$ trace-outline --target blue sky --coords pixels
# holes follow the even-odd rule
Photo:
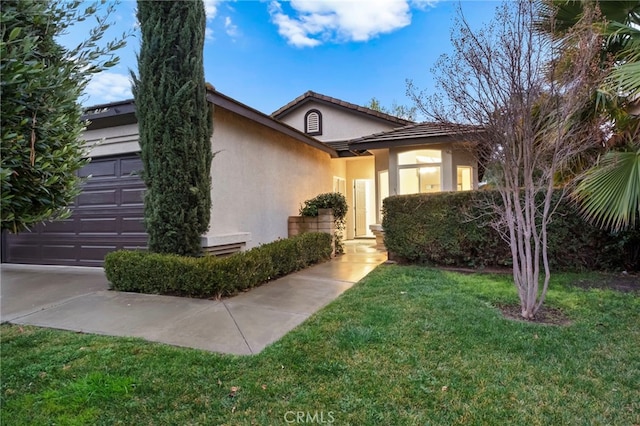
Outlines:
[[[207,15],[207,36],[204,50],[205,78],[221,92],[265,113],[269,114],[309,90],[361,105],[367,104],[373,96],[385,107],[395,103],[412,106],[405,94],[406,79],[412,79],[418,87],[434,91],[431,68],[440,55],[450,51],[450,29],[458,2],[414,0],[353,0],[231,1],[205,0]],[[135,52],[139,49],[140,40],[137,36],[134,1],[125,0],[117,7],[111,36],[134,29],[134,36],[129,38],[127,47],[117,53],[122,59],[119,65],[94,77],[82,101],[87,106],[131,98],[128,69],[136,70]],[[498,3],[494,1],[462,1],[461,5],[466,16],[474,26],[490,20]],[[79,27],[63,40],[71,40],[83,34]]]

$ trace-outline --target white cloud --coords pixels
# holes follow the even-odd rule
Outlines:
[[[232,19],[228,16],[226,17],[225,18],[225,23],[224,21],[225,30],[228,36],[233,37],[231,38],[235,37],[239,34],[238,30],[238,28],[234,23],[233,25]]]
[[[440,0],[410,0],[410,5],[416,8],[421,10],[425,10],[431,7],[435,7],[436,3]]]
[[[278,30],[280,34],[287,39],[289,43],[297,47],[312,47],[320,44],[320,41],[311,38],[306,35],[308,31],[304,27],[303,22],[292,19],[287,15],[283,13],[281,6],[278,2],[275,1],[270,4],[269,9],[273,22],[278,26]]]
[[[218,10],[218,4],[222,2],[222,0],[204,0],[205,13],[207,21],[212,21],[216,17]],[[205,40],[210,40],[208,41],[214,40],[213,30],[207,25],[205,29]]]
[[[131,83],[129,75],[107,72],[102,72],[93,76],[86,89],[85,94],[90,97],[89,102],[94,104],[112,102],[132,98]]]
[[[204,4],[207,23],[207,27],[205,29],[205,39],[210,41],[215,39],[213,29],[209,25],[214,19],[218,15],[218,11],[219,5],[226,1],[234,1],[232,0],[204,0]],[[225,20],[225,32],[232,37],[237,34],[237,26],[232,24],[228,16]],[[228,5],[227,8],[232,9]]]
[[[292,45],[298,47],[313,47],[327,41],[339,42],[344,41],[366,41],[380,34],[388,33],[409,25],[411,21],[410,4],[421,9],[435,2],[426,0],[291,0],[289,4],[293,11],[292,16],[283,11],[282,5],[277,1],[272,1],[269,6],[269,11],[272,21],[277,25],[279,33]]]
[[[222,0],[204,0],[205,13],[206,15],[207,20],[211,20],[215,18],[217,11],[218,4],[222,2]]]

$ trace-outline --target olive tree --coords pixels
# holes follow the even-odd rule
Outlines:
[[[81,2],[9,0],[2,2],[0,13],[0,73],[2,77],[0,96],[1,124],[1,161],[0,176],[2,181],[1,204],[2,229],[17,233],[43,221],[67,217],[70,213],[68,206],[79,192],[81,180],[76,173],[87,161],[85,148],[80,136],[84,126],[81,117],[83,112],[79,100],[92,75],[115,65],[118,61],[113,52],[125,45],[126,35],[102,46],[98,44],[110,26],[109,17],[113,10],[113,4],[102,12],[98,3],[80,9]],[[86,38],[73,48],[65,48],[56,40],[74,24],[95,17],[97,22]]]

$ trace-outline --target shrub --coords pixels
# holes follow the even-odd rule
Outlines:
[[[331,236],[324,233],[307,233],[289,239],[279,240],[239,253],[223,258],[208,256],[197,258],[166,254],[123,250],[110,253],[105,258],[105,273],[114,290],[205,298],[215,298],[232,295],[271,280],[330,258],[331,254]]]
[[[495,267],[511,265],[511,254],[508,244],[503,241],[499,233],[490,226],[491,214],[486,210],[487,200],[498,204],[502,200],[495,190],[433,194],[419,194],[389,197],[383,201],[385,243],[389,251],[399,259],[407,262],[469,267]],[[638,270],[640,260],[637,252],[640,245],[640,231],[631,231],[612,234],[586,223],[580,216],[576,206],[566,198],[559,205],[548,228],[549,261],[552,268],[559,270],[612,270],[617,269]],[[557,192],[554,196],[556,200],[561,195]]]
[[[344,236],[344,232],[346,225],[346,216],[348,209],[348,205],[345,197],[340,193],[334,192],[321,194],[312,199],[305,201],[299,212],[300,216],[317,217],[319,209],[331,209],[334,217],[334,223],[336,228],[335,235],[335,249],[337,254],[344,254],[344,246],[343,242]]]

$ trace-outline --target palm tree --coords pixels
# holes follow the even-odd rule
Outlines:
[[[639,223],[640,201],[640,149],[623,152],[611,150],[603,156],[600,162],[586,172],[584,177],[578,185],[575,191],[582,204],[582,209],[587,219],[615,232],[629,227],[633,228]]]
[[[583,213],[587,219],[611,230],[616,231],[636,226],[640,212],[640,38],[640,1],[621,0],[617,1],[571,0],[540,0],[540,17],[539,28],[552,34],[564,49],[574,49],[572,31],[587,11],[596,10],[600,17],[594,29],[602,38],[602,47],[600,57],[601,70],[605,74],[601,85],[592,96],[593,103],[580,119],[588,120],[598,116],[607,118],[611,132],[606,141],[609,151],[583,174],[573,194],[580,204]]]

